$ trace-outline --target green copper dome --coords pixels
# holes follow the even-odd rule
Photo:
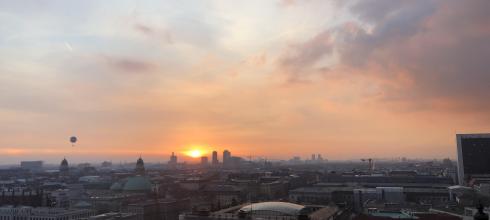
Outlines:
[[[151,191],[152,187],[152,185],[148,178],[141,176],[136,176],[132,177],[129,177],[123,187],[123,190],[126,191]]]

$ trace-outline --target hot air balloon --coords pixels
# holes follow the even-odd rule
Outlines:
[[[72,136],[71,138],[70,136],[70,141],[72,144],[73,147],[74,145],[77,141],[77,137],[76,136]]]

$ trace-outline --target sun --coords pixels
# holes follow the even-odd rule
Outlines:
[[[202,150],[196,149],[192,149],[194,150],[191,150],[185,153],[189,156],[193,158],[198,158],[202,156],[204,154]]]

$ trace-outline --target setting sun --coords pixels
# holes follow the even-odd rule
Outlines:
[[[193,158],[197,158],[203,156],[203,154],[204,154],[202,150],[196,149],[192,149],[194,150],[191,150],[187,152],[186,151],[186,155],[187,155]]]

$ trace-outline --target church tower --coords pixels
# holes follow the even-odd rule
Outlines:
[[[136,174],[140,175],[144,175],[145,173],[144,161],[143,160],[140,156],[136,163],[135,172]]]

